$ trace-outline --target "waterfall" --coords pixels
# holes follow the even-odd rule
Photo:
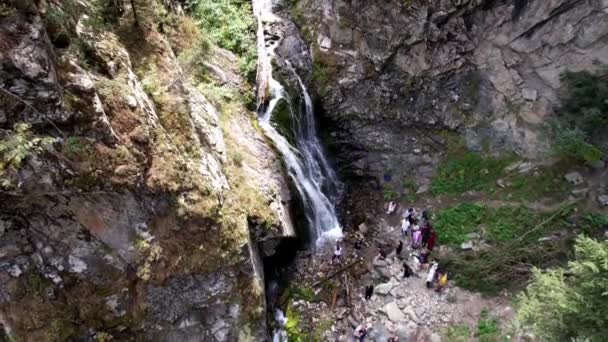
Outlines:
[[[254,10],[258,20],[258,56],[259,60],[258,75],[258,82],[263,91],[258,91],[258,98],[264,93],[262,102],[269,100],[267,105],[259,104],[261,109],[258,118],[260,126],[279,152],[285,165],[288,175],[293,182],[302,200],[307,220],[317,246],[329,241],[333,241],[342,237],[342,230],[338,221],[334,204],[337,200],[340,184],[322,149],[317,132],[312,102],[305,85],[301,78],[288,61],[284,61],[287,71],[297,80],[300,96],[303,100],[303,106],[293,102],[282,84],[272,77],[271,59],[275,57],[273,52],[276,41],[266,42],[264,32],[264,23],[279,20],[272,12],[272,0],[254,1]],[[290,139],[280,133],[276,124],[273,120],[273,113],[280,102],[285,100],[291,125],[289,135]]]

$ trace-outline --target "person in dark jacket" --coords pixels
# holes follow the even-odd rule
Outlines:
[[[370,284],[365,289],[365,300],[370,300],[373,294],[374,286]]]
[[[400,256],[403,249],[403,242],[401,241],[399,241],[399,243],[397,247],[396,248],[396,255],[399,257]]]
[[[403,265],[403,278],[409,278],[413,273],[413,272],[407,263],[408,262],[404,262]]]

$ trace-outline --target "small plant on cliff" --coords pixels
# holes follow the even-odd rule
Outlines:
[[[6,168],[11,168],[18,169],[23,161],[28,157],[32,155],[42,153],[49,144],[52,143],[53,139],[48,137],[44,138],[35,136],[30,130],[30,126],[25,123],[19,123],[14,126],[13,132],[9,131],[5,136],[0,139],[0,177]]]

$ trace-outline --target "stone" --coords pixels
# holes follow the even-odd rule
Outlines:
[[[535,89],[525,88],[523,89],[522,90],[522,95],[525,100],[530,101],[536,101],[537,97],[537,92]]]
[[[395,302],[391,302],[389,303],[383,307],[383,312],[387,314],[388,317],[391,321],[396,323],[405,322],[406,318],[406,317]]]
[[[571,192],[572,195],[577,196],[584,196],[589,192],[589,188],[579,188],[577,189],[573,189]]]
[[[441,342],[442,340],[441,336],[436,333],[432,333],[429,340],[431,342]]]
[[[581,174],[578,172],[574,171],[574,172],[567,173],[564,177],[570,184],[575,185],[579,185],[581,184],[585,181]]]
[[[12,266],[8,268],[8,273],[13,277],[18,278],[23,272],[19,266],[17,265],[12,265]]]
[[[425,184],[421,186],[420,186],[416,192],[416,194],[423,194],[429,191],[430,189],[430,184]]]
[[[367,225],[365,223],[361,223],[358,227],[359,232],[361,232],[363,234],[367,233],[368,229]]]
[[[374,289],[374,293],[380,295],[386,295],[394,288],[394,284],[390,283],[385,283],[377,285]]]
[[[463,242],[460,246],[461,249],[464,250],[472,250],[473,248],[473,242],[471,241],[466,241],[468,242]]]
[[[87,270],[87,266],[85,262],[81,259],[73,255],[69,255],[68,260],[68,262],[70,266],[70,270],[73,272],[77,273],[81,273]]]
[[[534,165],[532,163],[528,162],[523,162],[525,163],[521,163],[518,167],[518,172],[521,174],[527,173],[533,169],[534,167]]]
[[[507,186],[504,180],[502,179],[498,179],[496,182],[497,186],[498,186],[503,189],[505,189]]]
[[[601,195],[597,197],[599,203],[603,206],[608,206],[608,195]]]
[[[472,240],[475,239],[479,239],[481,237],[479,233],[473,232],[471,233],[469,233],[466,235],[468,239]]]

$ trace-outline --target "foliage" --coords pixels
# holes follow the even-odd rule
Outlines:
[[[484,207],[476,204],[468,203],[463,203],[454,207],[439,211],[433,221],[433,226],[438,234],[439,242],[443,244],[450,243],[458,244],[469,240],[466,236],[469,233],[476,231],[478,226],[482,221],[485,211]]]
[[[471,333],[469,327],[465,325],[450,325],[443,334],[448,342],[468,342],[470,339],[470,335]]]
[[[287,321],[285,325],[285,329],[288,335],[288,340],[291,342],[302,342],[307,341],[302,330],[299,325],[301,319],[299,313],[298,314],[290,304],[286,311],[286,317]]]
[[[591,162],[599,160],[603,153],[599,148],[592,144],[587,142],[588,139],[587,134],[578,128],[566,128],[560,125],[558,125],[554,128],[556,136],[553,148],[554,153],[564,159],[579,162]]]
[[[53,139],[49,137],[43,138],[35,136],[30,130],[30,125],[23,123],[16,123],[14,127],[13,131],[9,133],[0,140],[0,176],[6,168],[18,169],[23,161],[29,156],[41,153],[52,143]]]
[[[256,66],[256,46],[254,30],[255,25],[250,2],[245,0],[190,0],[188,3],[190,9],[204,32],[208,35],[211,40],[219,46],[235,53],[240,57],[240,68],[241,72],[250,82],[254,82]]]
[[[308,302],[312,302],[315,298],[316,297],[314,292],[312,288],[308,287],[294,287],[292,291],[293,291],[294,298],[300,299],[304,300]]]
[[[449,151],[446,159],[440,166],[436,176],[433,180],[431,186],[431,193],[434,195],[445,194],[456,194],[471,190],[482,191],[492,190],[496,181],[503,173],[506,166],[513,161],[513,157],[505,157],[499,158],[485,157],[476,153],[465,151],[458,150],[454,151]]]
[[[551,231],[567,228],[567,224],[563,217],[568,215],[570,207],[563,208],[551,215],[534,212],[524,207],[507,207],[491,208],[477,204],[463,203],[454,207],[439,211],[434,220],[434,227],[438,233],[439,243],[458,244],[468,240],[467,233],[480,232],[483,239],[493,245],[473,251],[454,251],[441,261],[452,274],[452,278],[459,286],[487,294],[496,294],[503,289],[518,289],[526,281],[532,266],[544,267],[557,265],[568,257],[569,239],[557,239],[540,243],[538,239]]]
[[[586,213],[588,214],[583,215],[580,220],[578,226],[584,233],[589,234],[593,234],[598,232],[602,230],[608,229],[608,214],[590,213]]]
[[[562,102],[562,106],[556,110],[558,117],[558,122],[555,126],[556,139],[554,150],[558,155],[578,161],[593,161],[599,159],[602,153],[597,144],[607,144],[605,133],[608,128],[608,102],[604,99],[608,98],[608,69],[605,68],[594,74],[587,71],[575,72],[566,72],[561,75],[561,81],[566,89],[566,97]]]
[[[385,185],[383,189],[383,197],[385,201],[391,201],[396,199],[397,197],[397,193],[391,189],[388,185]]]
[[[495,317],[490,317],[488,310],[484,308],[480,313],[480,317],[477,324],[477,330],[475,336],[479,338],[479,341],[491,341],[496,339],[500,333],[500,329],[498,326],[498,319]]]
[[[576,239],[575,250],[575,260],[568,263],[568,267],[551,269],[543,272],[539,269],[533,270],[533,280],[524,293],[520,294],[518,298],[518,319],[523,323],[529,325],[539,337],[548,340],[561,341],[572,340],[605,341],[608,331],[608,241],[601,242],[582,236]]]

